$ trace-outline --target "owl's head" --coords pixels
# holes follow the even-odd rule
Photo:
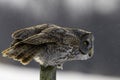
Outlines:
[[[77,44],[76,45],[78,46],[74,47],[73,46],[73,50],[71,54],[73,54],[69,56],[70,58],[70,60],[86,60],[92,57],[94,53],[94,37],[92,33],[84,30],[79,29],[75,29],[74,31],[73,29],[73,34],[76,35],[76,36],[78,40]]]

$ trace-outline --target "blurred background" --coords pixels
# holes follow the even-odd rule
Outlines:
[[[9,47],[9,45],[12,40],[11,36],[12,32],[13,32],[19,29],[36,25],[46,23],[50,23],[65,27],[75,27],[80,28],[91,31],[94,34],[95,38],[95,54],[93,58],[85,61],[76,61],[68,62],[64,64],[64,70],[59,70],[57,76],[58,80],[62,79],[63,80],[88,80],[88,78],[91,80],[120,80],[120,0],[0,0],[0,52],[8,47]],[[29,65],[25,66],[24,66],[18,62],[12,60],[7,58],[3,58],[1,54],[0,55],[0,79],[7,80],[27,80],[25,79],[34,80],[39,80],[39,64],[34,61],[32,61]],[[15,76],[16,77],[11,77],[11,76]]]

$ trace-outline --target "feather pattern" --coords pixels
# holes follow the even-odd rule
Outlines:
[[[94,45],[93,47],[94,38],[91,32],[86,31],[81,29],[77,29],[65,28],[61,27],[51,24],[41,24],[43,25],[39,25],[22,29],[16,31],[12,34],[13,42],[12,42],[10,47],[3,51],[2,53],[4,57],[8,57],[18,61],[24,65],[28,64],[33,59],[41,64],[46,66],[50,65],[54,66],[55,64],[59,68],[64,62],[74,60],[85,60],[91,58],[93,55]]]

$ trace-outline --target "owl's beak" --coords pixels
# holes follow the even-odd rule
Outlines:
[[[94,48],[91,48],[90,52],[88,54],[89,58],[93,57],[94,53]]]

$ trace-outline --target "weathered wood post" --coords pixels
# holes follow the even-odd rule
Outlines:
[[[44,67],[46,66],[41,66],[40,71],[40,80],[56,80],[56,66],[50,66]]]

